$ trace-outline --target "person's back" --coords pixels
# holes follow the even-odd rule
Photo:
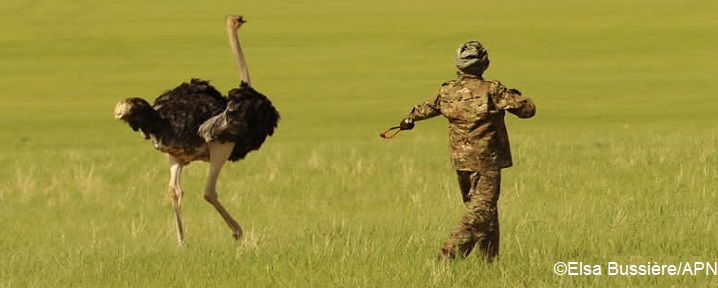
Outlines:
[[[439,92],[439,109],[442,115],[449,120],[449,138],[452,154],[451,158],[456,170],[483,170],[497,168],[504,168],[512,166],[512,160],[506,127],[504,121],[505,111],[509,111],[521,118],[532,117],[536,111],[532,102],[523,96],[516,89],[508,89],[497,81],[487,81],[478,76],[470,74],[460,74],[458,79],[447,82],[442,86]]]

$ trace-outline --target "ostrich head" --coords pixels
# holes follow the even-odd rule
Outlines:
[[[247,22],[242,16],[236,15],[230,15],[232,16],[228,16],[226,20],[227,24],[227,25],[231,25],[231,28],[235,29],[235,30],[240,28],[242,24],[246,23]]]

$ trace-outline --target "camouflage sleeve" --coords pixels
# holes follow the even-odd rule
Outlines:
[[[412,120],[417,121],[426,119],[441,115],[440,107],[439,94],[438,94],[433,97],[429,99],[421,104],[414,106],[410,112],[406,117],[407,118]]]
[[[497,108],[506,110],[520,118],[529,118],[535,116],[536,109],[532,100],[526,97],[522,96],[521,92],[515,89],[509,89],[497,82],[492,97]]]

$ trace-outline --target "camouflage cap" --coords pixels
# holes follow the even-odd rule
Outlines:
[[[477,41],[470,41],[461,45],[457,50],[455,60],[455,64],[458,70],[463,73],[475,75],[482,75],[489,65],[489,60],[487,50]]]

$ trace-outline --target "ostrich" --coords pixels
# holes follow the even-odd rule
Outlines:
[[[244,158],[249,152],[259,149],[267,137],[273,135],[280,117],[270,100],[250,86],[249,73],[237,35],[239,27],[246,22],[241,16],[227,16],[226,27],[231,48],[236,60],[240,77],[240,86],[229,91],[226,98],[206,81],[199,79],[192,79],[162,94],[156,98],[153,105],[140,98],[129,98],[121,101],[115,106],[114,114],[116,119],[124,121],[135,131],[140,131],[143,137],[153,143],[154,148],[168,155],[170,172],[169,193],[173,206],[179,244],[185,243],[180,208],[183,192],[180,186],[180,177],[183,168],[190,163],[199,160],[209,162],[209,173],[204,192],[204,199],[214,206],[231,230],[234,238],[239,240],[243,233],[240,226],[218,200],[216,185],[220,171],[227,160],[234,162]]]

